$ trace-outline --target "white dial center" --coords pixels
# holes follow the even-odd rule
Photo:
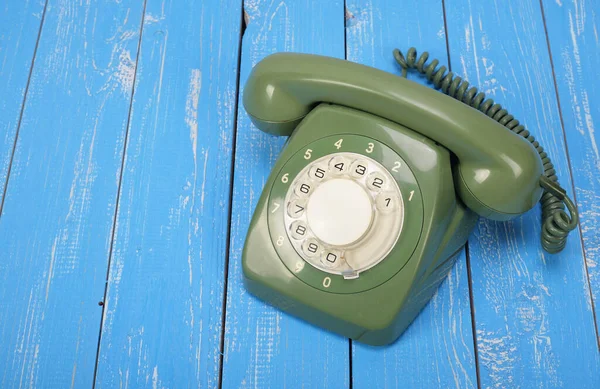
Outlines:
[[[317,187],[310,197],[307,206],[307,221],[315,236],[325,243],[336,246],[342,246],[350,244],[361,238],[367,231],[371,224],[373,216],[373,210],[370,197],[362,187],[354,181],[340,178],[327,181]]]

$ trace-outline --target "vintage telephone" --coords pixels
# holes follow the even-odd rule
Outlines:
[[[245,286],[251,293],[281,309],[314,324],[363,343],[380,346],[395,341],[427,303],[454,263],[479,216],[501,221],[512,219],[542,202],[542,247],[552,253],[563,249],[567,235],[578,223],[577,209],[559,185],[550,159],[530,134],[508,112],[447,70],[436,59],[427,65],[427,52],[418,57],[413,47],[405,58],[397,49],[394,54],[405,76],[408,69],[416,69],[444,93],[380,70],[339,59],[306,54],[280,53],[266,57],[253,68],[244,89],[243,104],[253,123],[262,131],[275,135],[290,136],[264,188],[249,229],[242,257]]]

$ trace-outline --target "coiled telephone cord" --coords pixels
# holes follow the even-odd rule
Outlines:
[[[544,189],[544,193],[540,200],[542,211],[542,226],[541,237],[542,247],[549,253],[558,253],[565,247],[568,233],[578,225],[578,213],[574,204],[560,185],[553,165],[549,157],[542,147],[524,126],[499,104],[494,103],[493,99],[486,99],[485,94],[474,87],[469,88],[469,83],[450,71],[446,73],[447,68],[443,66],[436,69],[439,62],[436,58],[427,64],[429,56],[427,52],[422,53],[417,60],[417,50],[412,46],[408,51],[406,57],[396,48],[393,53],[397,62],[402,69],[402,76],[406,77],[408,70],[415,69],[436,87],[435,88],[452,97],[482,112],[515,133],[528,140],[535,147],[541,158],[544,168],[544,174],[540,178],[540,186]],[[565,213],[564,206],[568,209],[569,214]]]

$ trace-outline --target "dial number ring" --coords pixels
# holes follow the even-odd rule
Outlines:
[[[284,234],[287,238],[283,245],[274,247],[282,261],[295,276],[312,286],[325,291],[337,293],[354,293],[372,288],[388,280],[404,266],[412,254],[420,236],[423,220],[423,206],[420,190],[412,171],[397,153],[382,143],[364,136],[349,134],[340,134],[319,139],[298,150],[283,166],[274,179],[269,198],[269,204],[277,202],[283,205],[276,212],[268,213],[269,231],[272,239]],[[352,265],[359,268],[358,272],[348,265],[346,250],[359,247],[383,232],[379,229],[370,228],[364,236],[347,247],[338,247],[325,244],[317,239],[313,243],[318,244],[318,252],[311,252],[308,258],[303,248],[303,242],[316,238],[306,220],[306,209],[311,196],[301,197],[294,190],[299,181],[311,186],[311,195],[324,182],[342,177],[360,182],[372,197],[372,208],[376,218],[385,216],[386,212],[381,212],[381,207],[392,206],[402,210],[402,223],[411,227],[407,230],[400,226],[400,232],[395,235],[391,247],[384,253],[379,253],[379,260],[362,267],[357,265],[366,254],[357,254]],[[308,229],[305,239],[294,239],[290,229],[291,224],[299,221]],[[303,209],[301,217],[292,218],[288,210],[288,204],[296,204],[298,199],[302,200]],[[368,189],[367,181],[373,171],[381,174],[373,176],[373,190]],[[305,149],[311,149],[311,158],[308,162],[304,157]],[[341,137],[343,141],[339,151],[334,145]],[[342,169],[343,173],[332,173],[331,168]],[[309,262],[299,270],[298,261]],[[287,174],[288,182],[283,182],[282,177]],[[400,168],[392,171],[399,160]],[[391,216],[396,215],[396,211],[386,213]],[[316,166],[320,173],[315,178]],[[408,202],[408,196],[412,191],[412,198]],[[394,260],[386,261],[392,255]],[[324,284],[324,277],[330,280]],[[336,157],[333,164],[328,163]]]

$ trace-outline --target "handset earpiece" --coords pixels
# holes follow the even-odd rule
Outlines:
[[[526,141],[475,109],[432,89],[377,69],[339,59],[307,54],[279,53],[265,58],[253,68],[246,85],[243,96],[243,103],[254,124],[263,131],[277,135],[288,135],[309,111],[319,103],[328,102],[368,112],[403,125],[436,141],[454,153],[460,162],[457,171],[457,186],[459,194],[467,206],[480,215],[495,220],[508,220],[530,210],[543,195],[538,180],[543,171],[541,161],[533,147]]]
[[[578,221],[578,213],[576,207],[559,184],[555,169],[548,155],[529,131],[505,109],[491,99],[486,99],[484,94],[474,87],[470,87],[468,82],[450,72],[446,73],[446,66],[437,67],[439,61],[434,60],[427,64],[429,55],[426,51],[417,58],[417,50],[412,46],[408,51],[406,57],[396,48],[393,53],[398,64],[402,69],[402,75],[405,77],[409,69],[415,69],[438,89],[449,96],[462,102],[478,110],[529,142],[535,149],[542,161],[544,171],[539,180],[539,185],[546,191],[541,199],[542,217],[542,228],[541,237],[542,245],[546,251],[553,253],[560,252],[565,246],[568,233],[577,227]],[[565,205],[569,213],[564,212]]]

